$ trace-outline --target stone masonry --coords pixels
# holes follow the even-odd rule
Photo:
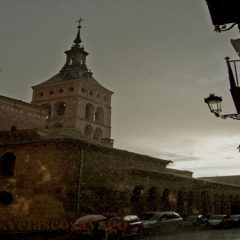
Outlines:
[[[27,129],[34,129],[45,128],[46,125],[47,115],[46,111],[38,106],[31,104],[18,100],[3,96],[0,96],[0,131],[4,131],[15,130],[20,129],[18,130]]]
[[[174,210],[183,215],[194,213],[208,214],[213,213],[239,213],[240,186],[216,183],[197,179],[187,176],[169,173],[167,166],[171,161],[168,161],[117,149],[113,149],[95,145],[76,139],[43,136],[41,132],[29,131],[20,131],[12,137],[12,133],[5,137],[1,136],[0,149],[0,163],[9,159],[14,159],[14,170],[11,176],[0,176],[0,214],[5,222],[27,221],[36,222],[42,221],[46,223],[56,222],[60,223],[63,221],[68,223],[80,215],[91,213],[103,213],[109,209],[113,211],[138,214],[143,211],[152,210]],[[12,195],[11,201],[1,198],[3,192]]]

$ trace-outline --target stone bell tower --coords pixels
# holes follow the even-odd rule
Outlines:
[[[82,19],[80,18],[76,37],[70,50],[65,51],[66,57],[66,62],[60,71],[54,76],[38,85],[32,87],[33,89],[32,103],[43,107],[48,113],[47,128],[55,128],[74,129],[83,139],[105,145],[112,146],[111,131],[111,96],[113,92],[104,87],[93,77],[93,73],[89,70],[86,64],[86,58],[88,54],[84,49],[80,35],[81,25]]]

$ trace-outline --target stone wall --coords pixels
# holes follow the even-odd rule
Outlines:
[[[0,96],[0,131],[8,131],[12,128],[13,129],[28,129],[45,128],[46,124],[46,119],[47,115],[45,111],[43,111],[40,107],[29,104],[22,101],[2,96]]]
[[[69,139],[42,139],[38,137],[31,140],[26,138],[25,142],[5,143],[0,145],[0,162],[9,153],[13,154],[16,160],[13,176],[0,176],[0,199],[2,191],[12,194],[14,200],[8,204],[0,204],[0,213],[4,221],[30,221],[35,222],[41,220],[49,223],[58,221],[66,223],[80,215],[91,213],[101,213],[109,209],[122,212],[138,214],[142,211],[151,210],[175,210],[183,215],[191,213],[224,213],[239,212],[240,187],[224,184],[215,183],[169,173],[165,171],[167,164],[171,162],[125,151],[101,147],[77,140]]]
[[[182,176],[188,177],[192,177],[193,173],[194,172],[184,170],[180,170],[168,168],[167,167],[165,171],[168,173],[177,175]]]

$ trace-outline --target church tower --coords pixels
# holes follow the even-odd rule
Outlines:
[[[48,113],[47,128],[55,128],[74,129],[79,135],[83,139],[105,145],[112,146],[111,133],[111,95],[114,93],[104,87],[94,78],[92,73],[88,68],[86,64],[86,58],[88,54],[84,49],[80,35],[81,23],[84,20],[80,18],[76,37],[70,50],[65,51],[66,57],[66,61],[59,73],[40,84],[32,87],[33,89],[32,104],[42,106]]]

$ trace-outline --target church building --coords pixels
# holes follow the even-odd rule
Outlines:
[[[2,119],[5,118],[5,123],[0,125],[0,130],[8,130],[12,128],[21,129],[37,128],[38,129],[46,128],[51,129],[65,129],[74,131],[76,136],[82,139],[98,144],[110,147],[114,146],[111,137],[111,97],[113,92],[104,87],[93,77],[93,73],[89,70],[86,64],[86,58],[88,54],[81,44],[82,42],[80,35],[81,23],[82,19],[80,19],[77,34],[73,44],[70,50],[65,51],[66,57],[66,61],[60,72],[49,79],[37,85],[33,86],[32,104],[28,104],[21,101],[0,96]],[[23,118],[22,124],[18,124],[21,122],[21,114]],[[14,124],[10,121],[14,118]]]

